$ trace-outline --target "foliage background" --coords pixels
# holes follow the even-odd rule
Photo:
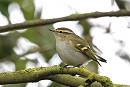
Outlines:
[[[130,78],[130,70],[127,69],[130,67],[129,63],[130,61],[129,51],[130,47],[130,42],[128,38],[130,33],[129,26],[129,17],[102,17],[98,18],[92,18],[71,22],[71,21],[56,23],[51,25],[36,27],[31,28],[33,29],[27,29],[17,30],[0,34],[0,72],[12,71],[19,70],[27,68],[42,66],[50,66],[55,64],[63,66],[64,65],[56,53],[55,48],[55,40],[54,35],[47,29],[51,29],[61,27],[66,27],[70,28],[77,34],[81,36],[88,42],[95,52],[97,52],[108,60],[107,64],[102,63],[103,67],[99,67],[95,62],[90,62],[87,66],[91,71],[110,77],[114,83],[126,84],[130,83],[126,78]],[[27,20],[38,19],[42,18],[40,19],[56,18],[65,16],[76,13],[87,13],[97,11],[105,12],[110,11],[116,11],[120,9],[124,9],[129,11],[129,1],[111,0],[100,0],[102,1],[93,0],[89,1],[81,0],[74,1],[74,0],[69,1],[65,0],[9,0],[0,0],[0,24],[1,26],[9,24],[13,24],[23,22]],[[50,85],[50,87],[59,86],[57,87],[64,86],[59,84],[49,81],[42,81],[35,83],[28,83],[12,85],[4,85],[9,87],[14,86],[12,87],[37,86],[46,86]],[[119,79],[119,77],[122,78],[123,79]]]

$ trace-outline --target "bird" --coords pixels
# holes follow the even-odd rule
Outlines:
[[[71,29],[63,27],[59,28],[58,28],[55,30],[49,29],[50,31],[54,33],[56,40],[56,50],[58,54],[61,59],[65,64],[73,66],[77,66],[77,67],[85,63],[90,60],[92,60],[96,62],[101,66],[101,63],[100,65],[99,61],[103,62],[107,62],[107,60],[99,56],[99,55],[92,51],[88,43],[83,39],[79,36],[74,33]]]

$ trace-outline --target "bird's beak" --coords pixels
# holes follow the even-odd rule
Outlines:
[[[55,32],[55,30],[49,29],[51,32]]]

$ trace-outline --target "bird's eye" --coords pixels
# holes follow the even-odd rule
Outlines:
[[[62,31],[59,31],[59,33],[62,33]]]

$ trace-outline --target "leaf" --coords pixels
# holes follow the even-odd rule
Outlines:
[[[10,33],[6,35],[2,36],[4,35],[0,35],[0,59],[1,59],[8,56],[12,55],[14,53],[13,48],[15,45],[16,47],[17,40],[19,37],[18,33],[16,32],[12,33]]]
[[[9,18],[8,7],[11,2],[10,0],[0,0],[0,10],[3,15],[6,16],[9,21]]]
[[[125,2],[127,1],[123,0],[115,0],[116,3],[120,10],[121,9],[126,9]],[[128,0],[128,1],[129,1],[130,0]]]
[[[20,70],[25,69],[26,63],[30,60],[28,59],[23,60],[21,59],[17,59],[13,62],[15,63],[16,71]]]
[[[90,35],[90,30],[91,26],[89,22],[85,19],[81,20],[79,20],[79,24],[83,27],[83,35],[85,36]]]
[[[98,73],[98,65],[95,61],[91,61],[90,63],[89,61],[87,67],[89,71],[93,72]]]
[[[60,67],[64,67],[65,65],[62,61],[59,65]]]
[[[34,17],[35,8],[33,0],[11,0],[17,2],[20,6],[20,8],[22,11],[26,20],[30,20],[35,18]]]
[[[55,39],[53,33],[49,31],[49,29],[53,29],[53,26],[52,25],[48,25],[48,26],[39,27],[35,27],[38,29],[28,29],[25,33],[24,31],[23,36],[32,42],[38,45],[38,46],[44,48],[42,49],[44,50],[40,51],[45,58],[47,62],[51,59],[49,58],[53,58],[52,57],[55,53],[56,52],[55,49]]]

